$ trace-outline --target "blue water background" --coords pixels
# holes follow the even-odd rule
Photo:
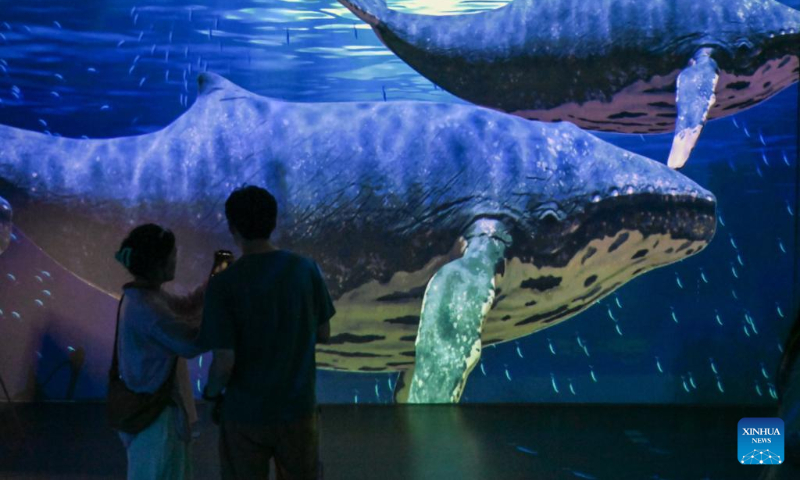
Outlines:
[[[582,402],[771,403],[780,348],[797,309],[792,301],[797,239],[797,192],[798,84],[738,116],[709,122],[684,173],[717,194],[720,217],[717,236],[707,250],[685,261],[642,276],[573,319],[529,337],[487,348],[466,387],[465,402]],[[415,100],[464,103],[413,71],[381,44],[370,29],[333,0],[165,2],[99,1],[1,1],[0,6],[0,124],[73,137],[115,137],[159,130],[183,113],[196,98],[196,73],[211,70],[258,94],[298,102]],[[396,375],[319,372],[318,394],[322,403],[390,402]],[[664,162],[669,150],[671,135],[598,135],[633,151]],[[391,7],[462,14],[495,7],[506,2],[448,0],[438,9],[420,1],[390,2]],[[800,9],[800,0],[786,2]],[[199,368],[192,375],[202,381]]]

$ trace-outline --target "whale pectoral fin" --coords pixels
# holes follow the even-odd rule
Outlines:
[[[414,373],[414,369],[412,366],[410,369],[399,372],[396,382],[393,395],[395,403],[408,403],[411,383]]]
[[[494,299],[495,290],[494,279],[498,264],[503,260],[505,250],[511,239],[507,229],[499,220],[482,219],[475,222],[464,236],[467,246],[463,256],[443,266],[431,279],[425,292],[416,344],[416,363],[409,395],[409,403],[451,403],[458,402],[465,386],[467,377],[480,358],[482,326]]]
[[[708,48],[703,48],[697,52],[686,69],[679,74],[677,81],[676,103],[677,107],[677,116],[675,134],[668,162],[669,167],[676,169],[683,167],[693,149],[707,119],[709,111],[716,101],[715,94],[715,88],[719,78],[718,66],[711,56],[712,50]]]
[[[12,209],[10,204],[2,197],[0,197],[0,255],[9,247],[11,240],[13,224],[12,221]]]

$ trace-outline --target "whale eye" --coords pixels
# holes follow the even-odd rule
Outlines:
[[[548,209],[540,214],[540,219],[544,224],[549,225],[554,225],[560,221],[558,214],[554,211]]]

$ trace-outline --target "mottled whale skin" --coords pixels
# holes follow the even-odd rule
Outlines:
[[[337,307],[331,344],[319,347],[317,359],[321,368],[355,371],[397,371],[412,368],[423,293],[430,278],[443,265],[461,255],[463,231],[478,219],[501,219],[514,237],[496,279],[497,295],[482,332],[486,344],[510,340],[568,319],[639,274],[699,252],[712,238],[716,224],[714,197],[693,181],[659,163],[608,144],[568,123],[537,123],[476,106],[411,102],[367,103],[289,103],[254,95],[215,75],[202,74],[197,102],[171,125],[148,135],[100,140],[66,139],[0,126],[0,195],[13,205],[15,225],[56,260],[91,283],[114,293],[127,278],[112,256],[126,232],[136,224],[153,220],[175,230],[179,245],[178,283],[188,286],[205,278],[215,249],[231,245],[222,207],[230,190],[245,183],[263,185],[275,194],[281,206],[275,240],[279,245],[319,261]]]
[[[772,0],[518,0],[498,9],[475,14],[434,16],[404,13],[388,9],[383,0],[339,0],[344,5],[370,25],[384,44],[419,73],[453,94],[470,102],[540,121],[569,121],[585,129],[626,133],[660,133],[675,130],[677,137],[670,156],[670,166],[679,167],[685,162],[705,121],[737,113],[762,101],[797,81],[800,37],[800,12]],[[707,48],[711,61],[706,71],[694,76],[688,74],[678,103],[685,103],[682,112],[676,106],[678,74],[694,64],[696,54]]]

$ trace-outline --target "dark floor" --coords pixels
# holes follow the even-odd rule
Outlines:
[[[762,408],[615,406],[327,406],[322,409],[322,453],[326,480],[453,479],[757,479],[761,467],[740,465],[737,461],[737,423],[741,418],[772,416],[773,412]],[[121,442],[105,425],[102,403],[58,403],[17,405],[21,425],[16,422],[8,405],[0,403],[0,479],[33,479],[124,478],[125,458]],[[217,478],[216,431],[203,414],[202,434],[194,446],[196,479]]]

